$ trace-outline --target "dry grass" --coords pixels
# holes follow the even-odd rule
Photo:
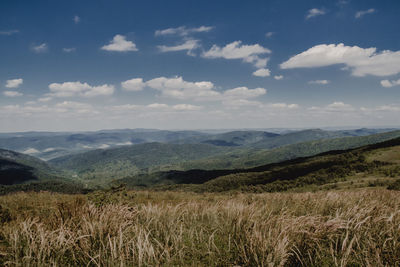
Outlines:
[[[0,205],[11,212],[11,220],[2,223],[0,231],[0,264],[8,266],[156,266],[297,266],[398,266],[400,261],[400,193],[382,189],[364,190],[341,192],[250,194],[223,195],[219,194],[199,194],[171,192],[122,192],[112,195],[94,195],[90,197],[62,195],[47,193],[21,193],[0,197]]]

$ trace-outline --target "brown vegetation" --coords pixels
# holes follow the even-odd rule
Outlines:
[[[217,194],[199,194],[179,192],[126,192],[102,193],[98,192],[87,196],[46,193],[18,193],[0,197],[0,217],[0,264],[8,266],[50,265],[55,266],[183,266],[229,266],[233,265],[252,266],[399,266],[400,260],[400,192],[381,189],[363,189],[358,191],[344,192],[335,191],[311,193]]]

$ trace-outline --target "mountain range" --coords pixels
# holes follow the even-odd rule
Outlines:
[[[328,131],[319,129],[274,132],[245,130],[216,133],[193,131],[171,131],[140,129],[132,130],[108,130],[96,132],[64,133],[37,132],[0,134],[0,145],[6,149],[0,149],[0,184],[7,185],[36,182],[40,183],[54,181],[64,183],[71,182],[84,188],[102,187],[121,182],[134,186],[161,186],[184,183],[188,179],[193,183],[203,183],[221,176],[240,173],[244,170],[291,160],[302,157],[307,157],[334,150],[345,150],[381,142],[400,137],[400,131],[391,129],[364,129]],[[41,159],[8,149],[22,150],[36,156],[41,156]],[[191,177],[197,177],[196,182]]]

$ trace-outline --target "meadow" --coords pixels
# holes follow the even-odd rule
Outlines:
[[[400,192],[379,188],[364,188],[360,189],[295,193],[293,192],[256,194],[235,192],[213,193],[134,191],[119,190],[94,192],[86,195],[74,195],[44,192],[21,192],[0,196],[0,265],[9,266],[295,266],[398,266],[400,262]]]

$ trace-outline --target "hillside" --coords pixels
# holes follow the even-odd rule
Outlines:
[[[0,148],[16,151],[32,155],[47,160],[58,157],[75,153],[101,148],[115,147],[124,145],[139,144],[150,142],[169,142],[192,137],[201,136],[207,134],[193,131],[171,131],[144,129],[128,129],[124,130],[106,130],[94,132],[60,133],[54,132],[36,132],[18,133],[0,134]]]
[[[289,145],[273,149],[261,149],[244,146],[219,146],[207,144],[178,144],[150,143],[105,149],[100,149],[54,159],[49,161],[51,165],[59,169],[66,170],[67,174],[85,182],[89,185],[103,185],[113,180],[130,177],[138,184],[148,185],[162,183],[165,171],[175,170],[182,171],[193,169],[202,169],[207,170],[248,168],[295,158],[314,155],[331,150],[346,149],[379,142],[400,136],[400,131],[391,132],[367,136],[326,139]]]
[[[218,133],[211,131],[204,132],[187,130],[183,131],[174,131],[147,129],[116,129],[112,130],[104,130],[92,132],[42,132],[0,133],[0,148],[12,150],[27,154],[46,160],[73,154],[85,152],[96,149],[112,148],[129,145],[155,142],[179,144],[209,144],[218,146],[233,147],[253,147],[259,149],[269,149],[291,144],[308,141],[342,137],[349,136],[361,136],[383,132],[387,132],[392,129],[363,129],[332,131],[316,129],[289,131],[279,131],[275,129],[278,133],[261,130],[240,130],[230,131],[226,130]]]
[[[50,167],[47,163],[34,157],[13,151],[0,149],[0,195],[2,195],[13,192],[22,191],[43,191],[41,190],[66,193],[83,193],[88,191],[81,183],[69,179],[65,177],[59,172]]]
[[[15,184],[25,182],[31,180],[36,180],[49,179],[54,178],[56,174],[50,167],[47,163],[41,160],[31,156],[16,152],[8,150],[0,149],[0,184]]]
[[[319,185],[336,181],[335,179],[344,179],[351,174],[362,171],[378,171],[383,177],[396,175],[400,171],[399,162],[393,160],[399,157],[400,153],[398,145],[400,138],[390,139],[393,135],[399,137],[399,132],[395,132],[363,137],[344,138],[303,143],[269,151],[264,165],[259,164],[257,167],[251,168],[217,169],[194,169],[186,171],[180,170],[175,170],[138,175],[118,180],[117,183],[123,183],[132,186],[140,186],[184,184],[199,184],[195,188],[204,191],[232,190],[245,186],[247,191],[250,186],[259,186],[257,190],[268,191],[276,191],[285,190],[305,184],[310,185]],[[376,151],[383,148],[389,149],[384,154],[377,156]],[[324,148],[327,153],[308,157],[307,153],[316,154],[316,151],[324,152]],[[353,147],[357,147],[363,143],[363,147],[342,151]],[[377,140],[388,140],[382,143],[378,143]],[[293,159],[283,159],[293,155]],[[365,144],[376,144],[376,145],[365,146]],[[280,181],[284,183],[290,185],[281,185]],[[295,157],[296,153],[302,158]],[[262,153],[258,155],[267,156]],[[192,161],[186,164],[193,164]],[[337,150],[331,148],[342,149]]]
[[[93,182],[99,183],[101,179],[110,180],[127,176],[143,172],[147,173],[155,171],[168,170],[174,167],[177,163],[209,157],[221,153],[226,152],[228,148],[205,144],[175,144],[153,143],[147,143],[136,145],[126,146],[115,148],[94,150],[87,152],[58,158],[48,161],[51,165],[64,170],[69,170],[71,174],[76,175],[85,180],[97,180]]]
[[[269,192],[284,191],[303,188],[307,190],[329,188],[347,188],[371,186],[387,186],[398,182],[400,178],[400,137],[390,140],[375,144],[347,150],[331,151],[310,157],[299,158],[278,163],[269,164],[248,169],[222,170],[192,170],[184,172],[165,172],[163,178],[177,184],[161,187],[163,189],[169,189],[192,190],[198,192],[209,192],[235,190],[258,192]],[[120,182],[129,183],[129,179],[125,179]]]

